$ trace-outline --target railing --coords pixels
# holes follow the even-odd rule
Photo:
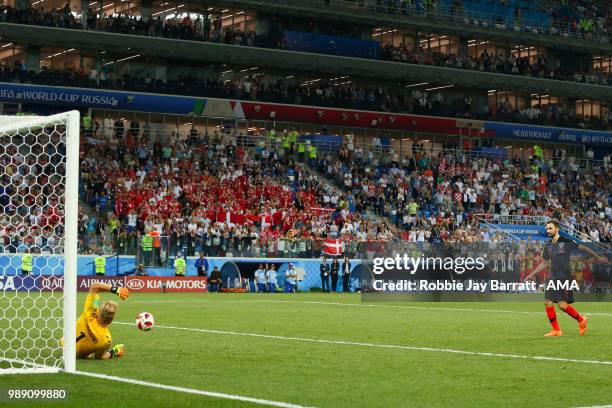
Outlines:
[[[391,5],[379,5],[374,2],[358,0],[354,1],[342,0],[302,0],[299,5],[318,7],[327,7],[333,9],[353,11],[368,11],[392,16],[416,18],[437,21],[446,23],[450,22],[495,29],[513,31],[518,31],[566,37],[599,42],[609,42],[609,34],[594,32],[590,34],[585,34],[579,31],[564,30],[554,27],[549,17],[545,22],[522,17],[518,20],[513,16],[504,16],[483,12],[443,6],[436,6],[429,9],[418,2],[410,6],[398,7]],[[280,4],[287,5],[286,0],[275,0]]]
[[[373,157],[387,163],[392,160],[391,154],[397,154],[399,162],[404,158],[411,158],[418,155],[437,156],[441,153],[450,154],[458,158],[474,159],[499,157],[503,159],[512,159],[512,155],[506,150],[506,157],[485,151],[481,151],[476,148],[468,150],[454,147],[443,148],[437,147],[418,148],[413,149],[412,138],[409,143],[393,143],[375,147],[371,143],[353,141],[354,151],[361,149],[363,154],[363,161],[367,163],[371,151]],[[282,147],[281,131],[277,133],[273,140],[264,135],[241,134],[235,128],[230,135],[224,134],[219,134],[219,141],[223,143],[233,143],[248,148],[265,148],[280,151]],[[581,169],[592,169],[604,166],[603,160],[590,159],[583,157],[575,157],[571,156],[563,158],[548,157],[544,159],[547,164],[552,161],[555,166],[561,163],[570,164],[575,164]],[[316,146],[320,157],[338,152],[345,143],[343,138],[336,141],[312,141],[312,145]],[[182,132],[167,132],[151,131],[152,136],[158,137],[163,146],[173,138],[189,141],[190,135],[188,131]],[[104,140],[98,136],[89,140],[93,144],[103,144]],[[300,136],[301,140],[308,140],[309,136],[317,136],[307,134]],[[209,144],[213,141],[215,135],[209,135]],[[432,135],[425,132],[418,132],[423,136]],[[104,128],[100,128],[99,133],[104,134]],[[193,143],[203,139],[201,135]],[[293,152],[297,152],[297,146],[294,146]],[[304,156],[308,158],[308,148]],[[417,144],[422,140],[416,139]],[[130,129],[126,127],[126,132]],[[457,145],[459,142],[457,135]]]
[[[403,5],[398,1],[391,5],[377,4],[377,1],[353,0],[302,0],[298,2],[283,0],[268,0],[266,4],[271,8],[275,2],[280,6],[292,5],[296,7],[306,8],[325,9],[344,11],[356,11],[389,15],[393,17],[400,17],[429,20],[446,23],[456,23],[500,30],[517,31],[556,36],[568,37],[584,40],[600,42],[609,42],[610,34],[595,31],[588,33],[583,33],[579,30],[573,31],[568,28],[563,30],[552,20],[550,15],[544,19],[536,20],[526,17],[517,18],[509,7],[508,12],[502,15],[458,7],[439,5],[428,7],[420,1],[416,1],[411,5]],[[191,9],[188,7],[183,10]]]
[[[607,252],[611,249],[609,244],[595,241],[587,234],[575,229],[572,225],[567,223],[563,222],[560,224],[560,228],[568,234],[579,240],[592,246],[603,252]]]
[[[201,252],[206,257],[274,258],[295,258],[316,259],[325,255],[323,239],[310,239],[284,238],[263,240],[248,238],[242,238],[204,237],[197,236],[193,238],[167,237],[167,252],[162,254],[162,262],[157,261],[154,254],[148,257],[143,256],[142,245],[138,242],[138,249],[134,255],[138,255],[138,261],[148,268],[153,267],[172,268],[171,261],[178,256],[196,256]],[[399,240],[377,240],[361,241],[354,239],[344,241],[343,255],[347,255],[351,258],[371,259],[379,252],[388,250],[390,246],[397,244]]]
[[[479,226],[483,225],[489,229],[490,231],[494,231],[496,233],[500,233],[514,241],[520,241],[521,239],[515,235],[508,231],[501,228],[495,224],[490,222],[486,217],[482,217],[483,214],[477,214],[473,216],[474,223]]]
[[[502,224],[529,225],[541,225],[551,219],[547,216],[516,215],[506,215],[483,213],[481,214],[474,214],[474,218],[493,224],[497,223]]]
[[[476,214],[472,217],[477,221],[493,225],[496,223],[504,224],[527,225],[543,225],[552,218],[545,216],[515,215],[483,214]],[[594,241],[589,235],[577,230],[572,226],[565,222],[560,222],[560,229],[564,232],[580,241],[596,248],[601,251],[606,252],[610,250],[610,246],[606,243],[598,242]]]

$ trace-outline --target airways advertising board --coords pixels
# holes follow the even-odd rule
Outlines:
[[[181,293],[207,292],[207,277],[153,277],[147,276],[143,277],[107,276],[109,277],[82,276],[77,277],[77,278],[77,290],[81,292],[87,292],[92,284],[96,282],[104,283],[120,287],[126,287],[135,292],[163,292],[161,291]],[[43,275],[21,276],[9,275],[11,276],[0,276],[0,291],[63,291],[63,276],[51,275]]]

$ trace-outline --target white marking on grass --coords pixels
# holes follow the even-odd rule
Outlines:
[[[610,405],[602,405],[592,406],[576,407],[577,408],[612,408],[612,404]]]
[[[183,393],[193,394],[217,398],[233,400],[252,403],[262,405],[286,408],[307,408],[307,407],[295,404],[278,401],[268,400],[223,393],[202,390],[150,382],[133,379],[90,372],[80,371],[76,371],[75,374],[80,375],[108,380],[155,388]]]
[[[363,303],[351,303],[335,302],[313,301],[288,300],[258,299],[254,300],[224,300],[224,303],[268,302],[271,303],[291,303],[312,304],[329,305],[344,306],[363,307],[408,309],[419,310],[464,311],[475,312],[502,313],[536,315],[541,317],[543,312],[491,309],[467,308],[435,307],[417,306],[393,305],[369,304]],[[148,301],[144,300],[134,301],[131,303],[182,303],[197,302],[201,303],[210,302],[212,299],[188,299],[182,300],[176,299],[174,300],[154,300]],[[592,316],[612,317],[611,313],[584,312],[583,315]]]
[[[156,325],[156,328],[216,334],[250,337],[303,342],[325,344],[330,344],[352,346],[373,348],[394,349],[447,353],[464,355],[494,357],[533,360],[546,361],[553,361],[612,366],[612,361],[587,360],[542,356],[536,356],[512,354],[485,352],[480,352],[441,348],[410,346],[406,345],[383,344],[359,342],[340,340],[294,337],[230,331],[206,329]],[[121,322],[114,322],[115,324],[132,325],[134,323]]]
[[[257,302],[284,303],[297,303],[316,304],[341,306],[391,308],[403,309],[424,310],[460,311],[500,313],[521,314],[526,314],[542,316],[543,312],[523,311],[510,310],[492,309],[466,308],[438,307],[415,306],[395,305],[368,304],[366,303],[351,303],[335,302],[313,301],[286,300],[259,299],[252,301]],[[591,313],[585,312],[584,315],[591,316],[595,316],[612,317],[612,314],[604,313]]]
[[[188,300],[190,299],[184,300],[180,300],[176,299],[178,300],[157,300],[143,301],[145,300],[137,301],[133,301],[130,303],[177,303],[196,302],[206,302],[206,300],[205,299],[195,300]]]

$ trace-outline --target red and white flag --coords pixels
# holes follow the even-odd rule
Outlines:
[[[341,240],[337,239],[327,239],[324,241],[323,252],[323,253],[332,256],[341,256],[343,251],[343,244]]]

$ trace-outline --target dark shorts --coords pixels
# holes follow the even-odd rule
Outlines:
[[[553,288],[545,290],[545,299],[552,300],[555,304],[561,301],[565,301],[569,304],[574,303],[574,295],[573,290],[567,289],[551,289]],[[548,284],[548,282],[545,283]]]

